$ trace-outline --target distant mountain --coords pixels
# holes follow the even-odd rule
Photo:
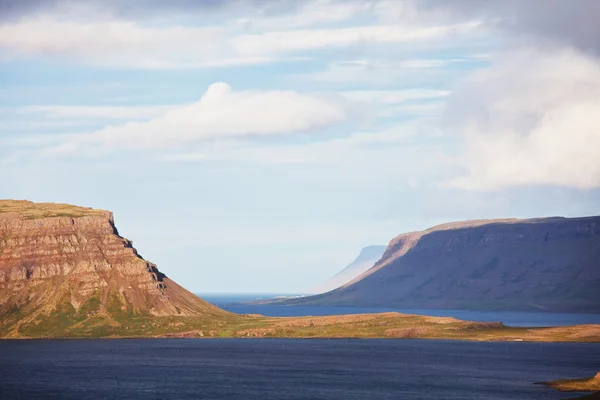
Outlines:
[[[445,224],[422,231],[402,234],[392,240],[381,259],[370,269],[346,285],[329,293],[285,301],[285,304],[312,305],[372,306],[422,309],[459,309],[526,310],[564,312],[600,312],[600,216],[583,218],[551,218],[520,220],[516,219],[468,221]]]
[[[373,266],[382,256],[386,250],[386,246],[369,246],[362,249],[357,257],[354,261],[324,283],[310,291],[312,293],[324,293],[335,289],[349,282],[363,273]]]

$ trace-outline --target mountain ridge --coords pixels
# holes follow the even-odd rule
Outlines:
[[[421,231],[400,234],[391,240],[382,258],[370,269],[342,287],[324,294],[283,301],[281,303],[291,305],[377,306],[404,308],[499,309],[521,311],[600,312],[600,295],[594,286],[600,287],[600,216],[576,218],[554,217],[545,218],[478,220],[443,224]]]
[[[143,259],[130,241],[118,235],[112,212],[60,204],[0,200],[0,338],[147,338],[168,337],[187,338],[220,337],[341,338],[409,338],[493,341],[600,342],[600,325],[584,325],[550,328],[515,328],[492,322],[471,322],[450,318],[394,313],[338,315],[319,317],[274,317],[234,314],[215,307],[173,282],[152,263]]]

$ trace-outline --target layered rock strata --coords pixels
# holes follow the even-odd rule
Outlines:
[[[205,314],[218,315],[226,313],[209,304],[181,287],[161,273],[155,265],[143,259],[129,241],[119,235],[111,212],[64,205],[38,204],[25,201],[0,201],[0,315],[19,314],[19,325],[65,307],[73,314],[102,315],[109,317],[113,314],[167,316],[196,316]]]

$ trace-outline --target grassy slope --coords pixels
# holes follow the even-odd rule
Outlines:
[[[20,213],[24,219],[36,219],[54,217],[67,217],[76,218],[86,216],[105,216],[107,211],[65,204],[49,203],[35,203],[24,200],[0,200],[0,214],[5,213]]]

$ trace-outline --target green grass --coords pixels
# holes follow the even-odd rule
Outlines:
[[[41,337],[52,336],[58,332],[65,332],[68,328],[83,318],[77,317],[75,308],[68,302],[60,302],[52,314],[39,316],[31,322],[24,324],[19,327],[19,331],[22,335],[26,336]]]
[[[100,308],[101,302],[100,295],[97,293],[92,296],[79,308],[78,313],[81,316],[86,316],[94,314],[98,312]]]

